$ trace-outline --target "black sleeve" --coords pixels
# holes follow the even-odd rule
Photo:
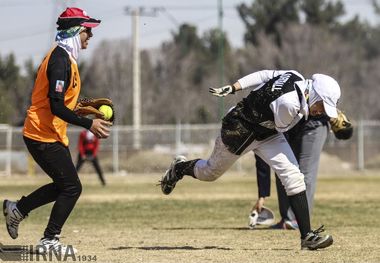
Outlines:
[[[77,115],[71,110],[64,105],[64,101],[62,99],[54,98],[50,98],[50,104],[52,113],[61,119],[71,124],[72,124],[83,127],[83,128],[90,129],[93,121],[89,118],[81,117]]]
[[[47,68],[47,75],[49,82],[49,87],[48,98],[58,98],[63,100],[66,91],[70,81],[71,75],[71,64],[69,56],[66,51],[59,47],[56,47],[50,56]]]
[[[50,98],[50,102],[51,112],[55,115],[68,123],[83,127],[89,130],[92,125],[92,120],[87,118],[78,116],[71,110],[64,105],[64,101],[65,93],[69,84],[71,76],[71,62],[69,56],[65,50],[57,46],[52,53],[49,59],[47,70],[47,75],[49,82],[49,88],[48,97]]]
[[[270,166],[263,160],[258,156],[255,154],[256,161],[257,181],[259,197],[269,197],[270,195],[270,184],[271,186],[270,175],[271,175]]]

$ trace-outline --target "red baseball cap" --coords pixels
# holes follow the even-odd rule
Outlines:
[[[57,22],[58,28],[56,29],[60,30],[64,30],[67,29],[71,27],[78,26],[90,27],[90,28],[98,26],[101,22],[101,20],[98,20],[87,15],[87,13],[83,10],[79,8],[73,7],[68,7],[58,18]]]

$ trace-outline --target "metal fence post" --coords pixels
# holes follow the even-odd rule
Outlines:
[[[181,121],[177,121],[176,127],[175,142],[175,146],[176,150],[175,148],[176,155],[177,155],[181,154],[180,150],[181,146],[181,132],[182,128],[181,125]]]
[[[13,131],[12,126],[8,126],[6,140],[6,150],[7,154],[6,165],[6,175],[9,176],[11,175],[11,171],[12,153],[12,135]]]
[[[357,164],[358,170],[363,170],[365,169],[364,158],[364,122],[363,120],[359,120],[358,125],[358,130],[357,143],[358,147],[357,152]]]
[[[115,126],[114,126],[112,130],[113,134],[113,169],[113,173],[117,175],[119,174],[119,126],[117,125]]]

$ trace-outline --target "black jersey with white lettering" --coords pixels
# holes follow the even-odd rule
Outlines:
[[[274,115],[270,107],[270,104],[281,96],[290,92],[297,92],[298,96],[302,96],[299,89],[294,83],[303,80],[299,75],[291,72],[287,72],[271,79],[261,86],[259,89],[251,91],[249,95],[243,99],[223,118],[222,125],[222,132],[221,134],[223,143],[227,146],[230,152],[239,155],[255,140],[263,140],[277,133],[274,123]]]

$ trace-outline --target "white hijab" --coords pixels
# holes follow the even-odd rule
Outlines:
[[[85,28],[81,26],[77,27],[71,28],[67,30],[58,31],[56,37],[56,41],[57,45],[64,49],[74,60],[76,62],[78,58],[79,54],[79,50],[81,49],[81,45],[80,32]]]
[[[57,45],[66,50],[67,53],[73,58],[76,63],[77,60],[79,55],[79,51],[81,48],[81,43],[80,36],[79,34],[73,37],[57,41]]]

